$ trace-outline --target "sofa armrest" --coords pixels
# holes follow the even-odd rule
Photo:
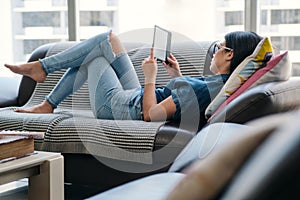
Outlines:
[[[187,166],[193,162],[197,160],[202,160],[209,156],[213,152],[234,138],[238,136],[243,132],[251,128],[251,127],[245,125],[230,123],[215,123],[202,129],[184,148],[176,158],[170,168],[168,172],[179,172]]]
[[[224,122],[229,122],[238,123],[242,124],[254,119],[268,115],[287,111],[297,109],[300,105],[300,77],[292,77],[287,81],[266,83],[255,87],[245,92],[235,99],[222,110],[211,119],[209,123]]]
[[[22,106],[28,101],[32,94],[36,85],[36,82],[32,79],[26,76],[20,76],[20,78],[8,77],[0,77],[0,86],[1,84],[0,91],[1,94],[0,99],[0,107],[15,106]],[[50,43],[41,46],[34,50],[31,55],[28,61],[29,62],[36,61],[46,56],[48,51],[54,44],[55,43]]]
[[[21,79],[22,78],[6,77],[0,77],[0,86],[1,84],[0,91],[0,107],[14,106],[18,105],[18,101],[17,100],[18,96],[18,92]]]

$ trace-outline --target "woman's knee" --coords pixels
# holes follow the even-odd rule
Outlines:
[[[110,35],[110,40],[113,52],[117,55],[121,53],[125,53],[126,51],[126,50],[119,39],[118,36],[111,32]]]
[[[110,64],[105,57],[100,57],[102,56],[98,57],[97,57],[90,62],[89,63],[87,66],[88,71],[103,71],[107,68],[110,67]],[[99,67],[100,66],[102,67]]]

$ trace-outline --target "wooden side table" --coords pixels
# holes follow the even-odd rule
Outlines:
[[[37,153],[26,157],[10,161],[4,163],[0,163],[0,184],[4,184],[24,178],[29,178],[28,196],[30,200],[38,199],[53,200],[60,200],[64,199],[64,175],[63,156],[59,153],[45,152],[37,151]]]

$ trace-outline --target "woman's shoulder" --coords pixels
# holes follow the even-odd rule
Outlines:
[[[222,82],[224,83],[229,79],[230,75],[231,74],[220,74],[216,75],[208,75],[203,78],[208,82]]]
[[[229,76],[228,74],[221,74],[219,75],[215,75],[199,76],[195,77],[187,76],[183,76],[175,78],[172,79],[167,85],[167,87],[173,89],[173,88],[177,88],[185,86],[189,86],[187,85],[194,87],[192,86],[198,87],[202,85],[205,86],[205,85],[218,84],[223,84],[228,80]]]

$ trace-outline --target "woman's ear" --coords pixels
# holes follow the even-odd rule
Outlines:
[[[226,60],[232,60],[233,56],[234,56],[234,52],[233,51],[230,51],[226,52]]]

